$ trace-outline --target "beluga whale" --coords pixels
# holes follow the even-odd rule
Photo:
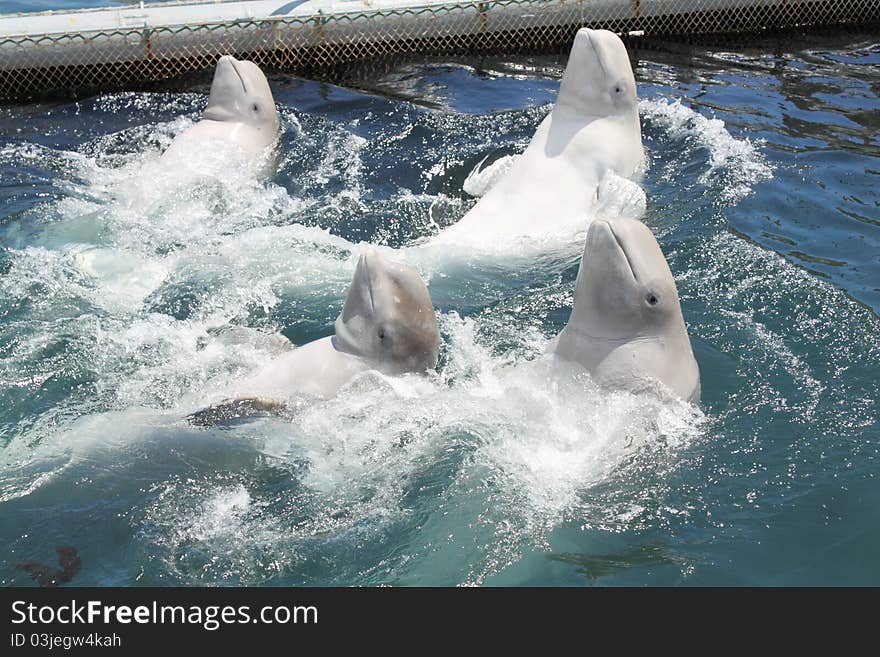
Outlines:
[[[585,368],[600,385],[637,391],[652,391],[662,396],[697,402],[700,396],[700,375],[682,314],[677,290],[670,268],[652,231],[640,221],[629,218],[601,219],[594,221],[589,227],[576,285],[573,308],[568,323],[547,350],[554,357],[576,362]]]
[[[526,149],[458,222],[441,230],[428,244],[469,246],[491,250],[526,241],[582,235],[592,217],[600,184],[607,173],[628,179],[639,174],[644,162],[635,79],[625,46],[613,32],[583,28],[577,33],[563,77],[556,102],[549,115],[542,121]]]
[[[280,124],[272,93],[266,77],[257,65],[249,61],[238,60],[229,55],[223,55],[217,62],[207,105],[200,120],[177,135],[163,155],[162,160],[198,157],[205,148],[231,146],[249,157],[258,157],[264,160],[264,168],[268,168],[271,152],[278,140]]]
[[[300,394],[329,400],[358,375],[372,370],[390,376],[412,373],[424,373],[436,367],[440,343],[439,331],[430,294],[418,272],[410,266],[390,261],[373,249],[360,255],[342,311],[335,321],[333,334],[287,351],[246,379],[235,384],[231,399],[189,416],[190,423],[203,425],[262,412],[274,413],[285,408],[284,400]]]

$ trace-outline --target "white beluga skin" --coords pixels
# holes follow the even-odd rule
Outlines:
[[[568,323],[548,349],[556,357],[579,363],[602,385],[636,391],[649,390],[696,402],[700,395],[700,376],[683,317],[676,286],[667,262],[652,232],[641,221],[625,218],[598,219],[590,225],[576,285],[573,309]]]
[[[440,342],[439,332],[429,291],[417,271],[409,266],[389,261],[374,250],[360,256],[344,307],[334,325],[334,335],[316,340],[283,354],[247,380],[235,386],[238,395],[280,398],[297,393],[329,398],[360,373],[373,370],[389,375],[426,372],[436,366]]]
[[[434,237],[431,243],[467,245],[490,249],[497,248],[498,243],[551,236],[582,234],[592,216],[599,184],[608,172],[624,177],[632,177],[641,170],[644,160],[635,80],[625,47],[619,37],[609,31],[584,29],[577,33],[554,108],[541,123],[526,150],[463,218]]]
[[[248,156],[268,156],[271,149],[277,143],[280,124],[272,93],[266,77],[257,65],[249,61],[240,61],[227,54],[218,59],[211,88],[208,104],[200,120],[177,136],[163,155],[163,159],[198,156],[199,150],[208,147],[208,142],[231,145],[239,148]]]

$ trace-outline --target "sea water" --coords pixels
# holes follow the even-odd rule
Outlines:
[[[575,235],[533,253],[475,257],[420,251],[421,241],[460,218],[475,201],[462,187],[477,167],[521,152],[555,100],[565,56],[429,59],[360,71],[349,88],[277,74],[269,77],[283,123],[277,174],[262,182],[216,154],[201,153],[191,168],[214,167],[214,176],[186,176],[157,162],[161,151],[204,109],[209,78],[175,90],[126,92],[0,108],[0,583],[33,584],[15,563],[32,560],[53,564],[56,544],[76,546],[83,563],[77,585],[290,585],[879,584],[880,451],[877,413],[880,333],[880,47],[876,33],[772,38],[742,48],[666,45],[634,52],[647,165],[642,180],[650,225],[670,262],[703,378],[700,405],[599,389],[577,368],[550,369],[540,355],[568,318],[582,244]],[[278,356],[278,333],[296,345],[330,334],[360,252],[370,243],[415,264],[429,282],[443,339],[439,368],[426,377],[363,377],[331,401],[302,400],[281,417],[259,417],[207,428],[189,425],[185,416],[221,398],[228,385]]]

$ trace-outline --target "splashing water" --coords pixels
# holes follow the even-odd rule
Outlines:
[[[818,138],[792,133],[786,119],[790,79],[743,58],[744,72],[707,54],[687,60],[645,59],[637,69],[648,164],[641,185],[608,178],[603,212],[645,216],[671,263],[703,376],[703,407],[597,388],[582,370],[552,367],[540,354],[567,320],[582,242],[574,235],[531,252],[481,258],[426,250],[420,243],[470,208],[468,174],[520,153],[548,108],[564,63],[554,59],[483,63],[481,76],[470,66],[424,65],[364,83],[370,94],[286,78],[273,80],[284,126],[276,176],[266,181],[234,165],[196,182],[159,165],[159,153],[201,112],[203,94],[120,93],[64,105],[2,110],[0,156],[5,204],[0,257],[0,495],[8,553],[0,556],[3,582],[27,584],[12,564],[23,559],[48,560],[55,544],[75,544],[84,565],[73,584],[285,584],[772,583],[865,581],[864,558],[878,546],[869,530],[877,464],[877,297],[855,272],[876,272],[877,231],[855,218],[865,244],[851,251],[852,265],[829,265],[795,256],[824,248],[810,242],[769,249],[804,235],[772,201],[778,187],[795,200],[816,187],[789,153]],[[276,334],[296,345],[329,334],[365,242],[414,263],[429,280],[444,340],[439,367],[428,376],[359,376],[333,401],[295,400],[284,414],[204,428],[189,426],[185,415],[218,399],[230,382],[247,375],[288,347]],[[832,201],[855,215],[876,200],[875,186],[854,187]],[[866,73],[829,72],[841,107]],[[843,170],[845,141],[828,138],[829,162]],[[874,62],[877,47],[847,44],[842,49]],[[752,218],[766,198],[773,217],[761,226]],[[867,154],[855,168],[880,170]],[[824,58],[797,50],[795,59]]]
[[[736,139],[727,131],[722,120],[714,118],[707,118],[682,104],[681,100],[653,99],[640,102],[640,113],[647,120],[664,128],[673,139],[689,142],[709,153],[709,168],[699,177],[698,182],[707,186],[712,186],[716,178],[721,179],[719,199],[723,203],[734,204],[752,192],[754,185],[772,178],[772,169],[759,150],[760,143],[756,144],[747,138]]]

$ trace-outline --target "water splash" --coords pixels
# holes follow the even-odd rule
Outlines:
[[[720,187],[720,200],[727,205],[734,205],[750,194],[755,184],[772,178],[772,168],[758,148],[760,144],[749,139],[733,137],[720,119],[708,118],[683,104],[678,98],[674,101],[663,98],[641,100],[639,104],[641,117],[651,123],[660,126],[673,140],[683,140],[690,145],[705,149],[709,155],[709,168],[700,175],[699,182],[703,185]]]

